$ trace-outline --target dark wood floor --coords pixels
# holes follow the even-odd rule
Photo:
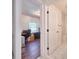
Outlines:
[[[36,58],[40,56],[40,40],[38,40],[40,39],[36,40],[32,42],[26,44],[25,48],[22,48],[22,59],[38,59]]]

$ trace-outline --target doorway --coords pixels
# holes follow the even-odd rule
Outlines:
[[[62,4],[63,9],[62,7],[61,9],[61,1],[59,2],[57,2],[53,5],[52,3],[49,7],[50,8],[46,8],[48,7],[48,3],[46,5],[42,5],[42,7],[40,8],[40,4],[41,5],[39,1],[40,0],[23,0],[19,2],[21,3],[17,3],[20,1],[18,0],[16,0],[16,4],[15,4],[17,8],[14,9],[16,9],[15,12],[15,31],[14,35],[15,39],[14,50],[13,48],[14,52],[14,55],[15,59],[37,59],[37,57],[41,55],[42,56],[44,56],[44,58],[47,58],[49,59],[50,57],[52,59],[53,56],[53,58],[55,57],[59,58],[60,57],[62,58],[59,59],[64,58],[66,57],[63,57],[62,56],[63,53],[63,56],[66,56],[66,53],[64,53],[66,50],[66,48],[64,52],[62,50],[62,55],[61,52],[58,55],[57,48],[59,52],[59,50],[58,48],[63,45],[64,45],[64,41],[66,44],[66,10],[63,10],[67,8],[63,8],[66,6],[66,4],[64,5]],[[50,28],[46,28],[48,27],[46,26],[48,22],[47,21],[49,18],[49,25],[51,26],[47,26]],[[41,41],[40,39],[40,27],[41,29]],[[43,9],[42,10],[41,13],[42,15],[40,15],[40,9]],[[49,56],[51,53],[51,57],[50,56],[49,58],[47,56]],[[50,35],[47,35],[47,31],[48,33]],[[49,9],[49,12],[46,11]],[[41,51],[40,48],[40,44],[41,46]],[[41,59],[42,57],[38,57]],[[21,11],[20,9],[21,9],[23,10]],[[39,25],[43,24],[42,25],[42,26]],[[19,40],[20,38],[21,40],[21,41]],[[41,20],[40,17],[40,16],[41,16]],[[52,55],[55,54],[54,56]],[[49,0],[51,1],[53,0]],[[22,2],[22,6],[21,5]],[[23,8],[19,8],[21,7]],[[48,14],[48,18],[47,16]],[[21,42],[21,46],[20,44]],[[58,46],[59,44],[60,46]],[[21,13],[21,16],[20,14]],[[41,42],[41,45],[40,43]],[[60,49],[61,50],[63,49]],[[53,53],[54,52],[56,53]]]
[[[40,5],[41,5],[38,0],[37,1],[31,0],[22,0],[22,8],[21,21],[21,56],[22,58],[20,59],[38,59],[36,58],[40,56],[40,24],[41,26],[40,17]]]

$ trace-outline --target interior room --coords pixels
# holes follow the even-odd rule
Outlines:
[[[40,19],[40,3],[38,1],[30,0],[22,0],[22,8],[21,21],[21,30],[22,32],[21,33],[22,45],[21,49],[22,53],[21,51],[22,55],[22,59],[36,59],[39,55],[40,57],[40,24],[41,26]]]
[[[15,26],[14,28],[15,32],[13,33],[15,45],[14,43],[13,48],[13,54],[15,59],[67,59],[67,1],[65,0],[15,0],[16,4],[14,5],[16,6],[15,9]]]
[[[41,18],[41,14],[40,16],[41,12],[41,1],[37,0],[22,0],[22,8],[21,23],[21,31],[22,29],[21,35],[22,43],[22,47],[21,52],[22,50],[21,54],[22,52],[22,59],[37,59],[40,55],[40,33],[41,23],[42,25],[41,21],[42,19]],[[65,28],[66,30],[65,26],[67,26],[63,24],[66,24],[66,18],[65,20],[66,16],[66,1],[65,0],[61,1],[63,0],[51,1],[53,0],[47,1],[43,0],[43,3],[46,3],[49,7],[50,4],[54,4],[56,8],[56,9],[60,10],[60,11],[62,15],[63,20],[62,21],[63,25],[59,24],[58,26],[63,26],[62,29],[62,34],[67,34],[66,33],[66,32]],[[62,39],[62,43],[67,42],[65,41],[67,40],[63,39],[67,37],[64,35],[60,38]],[[52,45],[53,47],[51,51],[51,53],[54,49],[55,51],[55,47],[58,48],[54,45]],[[59,42],[55,42],[55,43],[59,43],[61,41],[59,40],[56,41],[60,41]],[[52,37],[48,39],[54,38]],[[50,44],[52,42],[51,40]],[[52,19],[51,16],[50,18]],[[51,29],[50,31],[52,32]],[[59,32],[58,30],[57,33]],[[50,33],[49,35],[51,36]],[[58,15],[57,17],[59,17]],[[52,20],[51,22],[53,22]],[[55,41],[55,40],[57,39],[53,40]],[[51,44],[50,45],[51,47]]]

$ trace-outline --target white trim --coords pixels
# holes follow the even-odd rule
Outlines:
[[[13,58],[16,59],[21,59],[21,30],[20,25],[21,13],[21,0],[14,0],[13,3],[14,1],[13,8],[13,54],[14,54]]]

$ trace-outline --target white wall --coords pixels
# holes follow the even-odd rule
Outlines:
[[[40,27],[40,19],[39,18],[35,18],[22,14],[21,17],[21,30],[26,30],[30,27],[28,27],[30,22],[34,22],[38,24],[38,27]]]

